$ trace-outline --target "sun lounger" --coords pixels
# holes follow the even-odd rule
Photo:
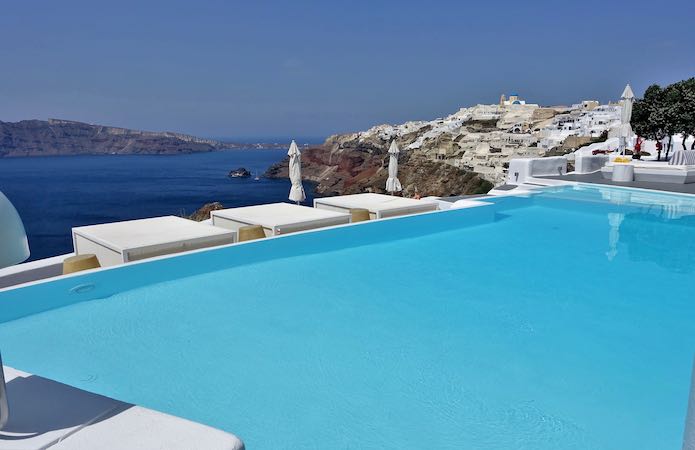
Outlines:
[[[235,239],[235,232],[174,216],[160,217],[79,227],[72,229],[74,249],[77,255],[91,253],[96,255],[102,267],[110,266],[162,255],[233,243]]]
[[[433,201],[413,199],[373,193],[357,194],[315,199],[314,204],[315,208],[333,211],[348,212],[352,209],[359,208],[366,209],[369,211],[371,219],[379,219],[389,217],[434,211],[438,209],[437,203]]]
[[[250,225],[259,225],[263,227],[266,236],[270,236],[349,223],[351,218],[349,212],[341,212],[318,210],[314,208],[286,203],[275,203],[252,206],[211,211],[212,222],[214,226],[236,231],[242,227]]]

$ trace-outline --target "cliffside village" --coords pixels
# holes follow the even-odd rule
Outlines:
[[[351,141],[388,142],[395,138],[401,148],[429,159],[476,172],[493,183],[498,183],[503,179],[510,159],[518,157],[533,157],[567,153],[584,145],[605,140],[615,134],[620,121],[620,103],[601,104],[595,100],[586,100],[570,106],[542,107],[533,103],[528,103],[517,94],[502,95],[498,103],[464,108],[446,117],[428,121],[413,121],[398,125],[380,125],[359,133],[340,136]]]

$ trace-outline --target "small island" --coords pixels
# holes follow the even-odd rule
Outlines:
[[[229,172],[229,177],[234,178],[246,178],[251,176],[251,172],[246,169],[247,168],[240,167]]]

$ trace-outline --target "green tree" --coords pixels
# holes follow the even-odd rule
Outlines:
[[[690,79],[681,81],[668,87],[673,91],[669,97],[669,104],[671,108],[672,120],[677,133],[683,134],[682,148],[686,151],[686,140],[690,135],[695,136],[695,77]],[[691,148],[695,150],[695,139]]]
[[[660,141],[668,135],[666,119],[665,94],[664,90],[658,85],[655,84],[648,87],[645,92],[643,98],[636,100],[633,106],[631,125],[636,134],[653,140]],[[661,151],[658,151],[657,159],[661,159]]]
[[[636,101],[633,107],[633,113],[631,122],[633,129],[638,135],[655,140],[662,140],[665,136],[669,137],[666,152],[667,158],[672,142],[672,135],[679,133],[683,135],[682,147],[686,149],[685,141],[690,136],[695,136],[695,77],[669,85],[665,88],[655,85],[649,86],[645,92],[643,98]],[[695,150],[695,141],[690,148]],[[660,151],[656,158],[662,157]]]

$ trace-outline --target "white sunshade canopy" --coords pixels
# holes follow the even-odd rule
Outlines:
[[[398,155],[400,151],[394,139],[391,143],[388,153],[389,153],[389,157],[388,178],[386,184],[386,188],[387,192],[397,192],[402,190],[401,183],[397,177],[398,169]]]
[[[290,158],[289,163],[289,177],[292,184],[288,198],[292,201],[301,202],[307,198],[302,184],[301,171],[301,154],[295,141],[292,140],[288,153]]]
[[[6,196],[0,191],[0,268],[7,267],[24,261],[30,256],[30,252],[26,233],[19,214]]]

